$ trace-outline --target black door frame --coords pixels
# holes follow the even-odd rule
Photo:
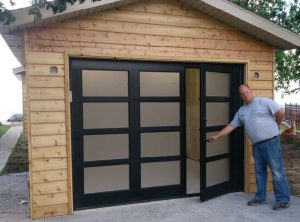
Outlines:
[[[244,184],[244,151],[243,147],[244,141],[244,133],[241,127],[237,129],[229,135],[229,147],[231,148],[230,153],[210,157],[206,157],[206,133],[218,131],[224,128],[226,125],[211,126],[207,127],[206,124],[206,102],[230,102],[230,115],[229,119],[232,120],[235,113],[243,103],[239,96],[238,88],[243,82],[244,77],[243,72],[244,66],[240,64],[217,64],[203,63],[201,65],[200,88],[200,148],[200,198],[202,202],[217,196],[231,192],[239,191],[243,190]],[[214,72],[229,73],[230,77],[230,97],[218,97],[206,96],[206,71]],[[229,181],[228,181],[206,188],[206,163],[223,159],[228,157],[230,160]]]
[[[157,62],[129,61],[103,60],[81,59],[71,59],[70,64],[70,90],[72,91],[71,114],[72,147],[73,179],[73,187],[74,209],[82,209],[91,207],[104,206],[132,202],[150,200],[160,198],[181,197],[185,195],[186,186],[185,131],[185,66],[181,63]],[[83,97],[82,90],[73,90],[76,89],[82,89],[81,70],[101,70],[128,71],[128,97]],[[83,129],[83,102],[129,102],[129,108],[129,124],[129,128],[107,129]],[[129,177],[129,190],[90,194],[84,194],[84,189],[83,185],[84,173],[83,171],[85,167],[90,167],[119,165],[121,164],[129,164],[129,170],[131,175],[135,175]],[[112,134],[121,134],[124,133],[129,134],[130,155],[128,159],[90,161],[84,161],[83,154],[83,135]],[[180,93],[179,97],[140,97],[139,92],[139,71],[180,72]],[[180,126],[155,127],[140,127],[140,102],[180,102]],[[149,132],[180,132],[180,156],[153,157],[140,158],[140,133],[146,133]],[[149,188],[141,188],[140,178],[141,166],[142,163],[158,162],[164,161],[180,161],[180,184]],[[101,203],[98,202],[101,198]]]
[[[73,194],[74,210],[119,204],[131,202],[145,201],[154,199],[182,197],[186,196],[186,153],[185,130],[185,120],[186,116],[185,109],[185,74],[186,68],[199,68],[202,74],[207,64],[203,63],[155,62],[112,60],[81,59],[73,58],[70,61],[70,90],[72,91],[71,114],[72,160],[73,168]],[[83,144],[82,135],[92,135],[96,133],[108,134],[111,133],[131,133],[130,142],[134,147],[140,144],[140,138],[134,134],[138,134],[138,132],[160,132],[160,130],[171,132],[174,131],[180,131],[180,141],[181,145],[180,156],[176,157],[167,157],[141,158],[141,163],[177,160],[181,160],[181,165],[180,186],[171,186],[143,189],[143,194],[135,192],[119,191],[111,192],[101,195],[101,203],[99,203],[99,196],[93,194],[83,195],[83,183],[77,183],[76,180],[83,181],[83,167],[103,166],[125,164],[130,164],[129,160],[122,159],[109,161],[96,161],[84,163],[83,159],[82,150]],[[98,64],[101,60],[101,69],[110,70],[131,71],[135,77],[127,82],[136,84],[138,80],[138,72],[132,69],[132,63],[141,67],[143,71],[151,70],[152,71],[176,71],[180,70],[180,98],[168,97],[139,97],[139,89],[134,90],[129,87],[129,91],[128,98],[124,97],[115,97],[111,98],[103,97],[87,97],[83,98],[81,90],[74,91],[73,88],[82,89],[82,82],[73,77],[81,74],[81,69],[100,69]],[[110,129],[82,130],[83,123],[82,108],[79,102],[106,102],[110,101],[117,102],[129,102],[132,101],[129,105],[129,113],[139,110],[139,102],[180,102],[180,127],[151,127],[137,128],[139,121],[139,114],[135,120],[131,122],[134,133],[127,129]],[[237,180],[235,184],[231,184],[231,191],[238,191],[243,190],[244,176],[243,170],[244,156],[242,156],[242,169],[233,169],[231,173],[232,178]],[[141,152],[137,151],[132,153],[130,157],[133,161],[130,166],[131,171],[135,164],[135,174],[138,178],[140,174],[140,168],[136,167],[138,163],[137,159],[139,158]],[[137,179],[130,178],[130,184],[137,189],[141,185],[136,182]],[[240,152],[231,154],[233,159],[240,158]],[[234,97],[235,102],[239,103],[239,98]],[[110,64],[123,64],[120,66],[113,66]],[[242,140],[239,147],[243,147],[243,142]],[[201,122],[200,129],[202,131],[203,127]],[[79,121],[72,121],[78,117]],[[203,173],[202,167],[199,176]],[[242,71],[244,65],[240,65]],[[201,88],[204,86],[201,80]],[[214,66],[221,64],[210,64]],[[200,103],[204,101],[202,97]],[[161,67],[154,65],[159,65],[160,63]],[[228,65],[233,67],[233,64]],[[200,144],[203,139],[201,138]]]

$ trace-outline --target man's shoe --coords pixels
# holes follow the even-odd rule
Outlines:
[[[284,209],[289,208],[289,203],[287,202],[288,203],[282,202],[276,202],[273,207],[273,210],[280,210]]]
[[[256,206],[260,204],[266,204],[266,201],[256,200],[258,199],[255,199],[248,201],[247,205],[250,206]]]

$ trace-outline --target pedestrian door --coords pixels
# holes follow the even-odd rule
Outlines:
[[[243,73],[243,65],[238,65],[226,64],[222,65],[216,64],[202,64],[201,68],[200,93],[200,136],[201,140],[200,145],[200,197],[202,201],[209,199],[216,196],[230,192],[243,190],[243,178],[244,172],[243,163],[244,159],[243,144],[243,133],[242,129],[237,129],[229,135],[220,138],[212,143],[205,140],[226,126],[234,116],[235,113],[242,104],[239,94],[238,87],[242,83]]]
[[[70,64],[70,88],[72,92],[71,113],[73,180],[74,209],[95,206],[100,206],[142,200],[180,196],[185,195],[185,118],[184,95],[184,65],[171,63],[137,62],[97,60],[71,59]]]

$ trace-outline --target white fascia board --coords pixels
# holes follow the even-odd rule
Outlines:
[[[20,67],[13,68],[13,73],[16,75],[20,74],[24,74],[25,70],[26,71],[24,66],[18,66]]]
[[[21,75],[25,74],[25,70],[26,71],[24,66],[19,66],[21,67],[17,67],[12,69],[14,74],[17,78],[17,79],[21,81]]]

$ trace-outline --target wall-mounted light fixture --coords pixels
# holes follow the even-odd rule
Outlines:
[[[57,74],[58,72],[58,68],[55,66],[51,66],[50,69],[50,73],[53,74]]]
[[[260,75],[259,72],[254,72],[254,76],[253,77],[254,79],[258,79]]]

